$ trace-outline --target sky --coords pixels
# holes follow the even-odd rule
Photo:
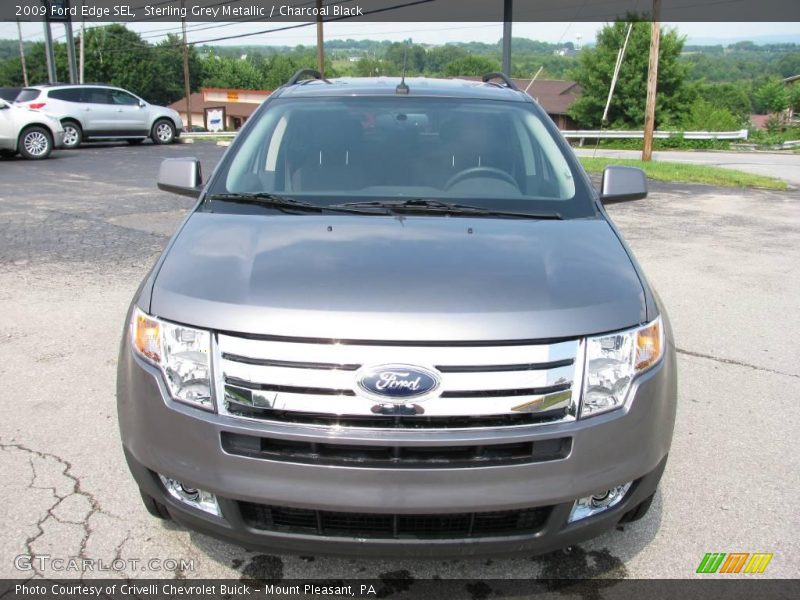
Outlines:
[[[417,43],[436,44],[458,41],[477,41],[493,43],[502,37],[502,23],[399,23],[356,23],[339,22],[325,24],[325,39],[365,39],[399,41],[411,38]],[[781,23],[665,23],[688,36],[688,43],[728,43],[739,40],[769,41],[773,38],[800,43],[800,23],[785,22]],[[603,23],[574,22],[515,23],[512,35],[547,42],[579,42],[583,44],[592,42]],[[311,26],[287,31],[257,35],[226,41],[212,42],[221,45],[314,45],[316,41],[315,26]],[[216,37],[261,31],[277,26],[264,23],[188,23],[189,41],[201,41]],[[149,42],[155,43],[170,31],[180,32],[180,23],[151,23],[127,24],[129,28],[141,33]],[[24,40],[35,41],[44,39],[42,23],[21,23]],[[0,24],[0,39],[17,39],[16,23],[4,22]],[[54,38],[63,38],[63,25],[53,24]],[[86,27],[93,27],[95,23],[88,23]]]

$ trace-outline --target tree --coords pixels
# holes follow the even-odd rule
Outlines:
[[[624,21],[604,26],[598,35],[596,47],[586,48],[580,54],[577,68],[570,74],[582,87],[582,95],[570,108],[570,115],[584,127],[599,127],[612,78],[618,50],[623,45],[628,25]],[[643,127],[645,106],[651,26],[649,22],[635,22],[620,71],[608,118],[612,127],[639,129]],[[657,103],[656,108],[656,126],[679,123],[690,102],[684,83],[687,68],[678,60],[685,40],[674,29],[662,28],[659,58]]]
[[[432,48],[427,51],[426,58],[426,70],[435,74],[443,73],[448,64],[456,60],[464,58],[468,55],[467,51],[462,48],[452,45],[446,45],[438,47]]]
[[[800,84],[796,83],[790,87],[789,93],[790,107],[794,113],[800,113]]]
[[[770,78],[756,90],[755,96],[757,105],[756,109],[763,114],[773,114],[780,113],[789,108],[790,102],[790,96],[787,87],[781,79],[777,78]]]
[[[401,43],[397,42],[390,45],[387,49],[384,58],[391,67],[393,73],[398,75],[403,72],[404,64],[408,75],[417,74],[424,72],[426,64],[426,54],[425,50],[422,46],[409,43]]]
[[[29,83],[33,85],[47,83],[48,79],[44,42],[38,42],[26,47],[26,63],[29,79]],[[19,87],[24,84],[20,57],[17,56],[0,61],[0,86]],[[68,65],[66,47],[64,43],[54,43],[54,50],[56,65],[56,72],[59,81],[67,81]]]
[[[388,72],[389,68],[385,61],[366,57],[359,59],[355,65],[354,72],[355,76],[362,77],[371,77],[383,75]]]
[[[741,117],[738,117],[729,110],[713,103],[703,98],[698,97],[692,104],[680,124],[685,131],[732,131],[740,129],[744,123]]]
[[[87,29],[86,34],[85,67],[85,81],[101,82],[121,87],[150,100],[150,92],[161,83],[156,81],[152,68],[152,47],[137,33],[127,29],[123,24],[112,24],[105,26]]]
[[[690,94],[696,100],[701,99],[718,108],[724,109],[732,115],[743,125],[749,122],[753,107],[744,85],[729,83],[706,83],[700,82],[692,84],[689,88]]]
[[[203,87],[248,89],[266,89],[263,73],[248,59],[228,57],[221,57],[211,54],[203,62],[203,76],[202,83]]]
[[[491,72],[500,71],[500,65],[496,60],[483,56],[470,55],[455,60],[446,65],[445,70],[445,75],[453,77],[464,76],[479,76]]]
[[[151,68],[153,73],[152,84],[146,92],[149,101],[157,104],[166,105],[184,97],[185,93],[183,68],[182,39],[174,34],[169,34],[167,38],[152,48]],[[189,46],[188,51],[190,78],[190,87],[193,92],[198,90],[203,76],[204,64],[200,59],[194,46]]]

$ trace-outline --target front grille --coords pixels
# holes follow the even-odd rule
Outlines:
[[[243,502],[238,502],[243,520],[249,527],[259,530],[322,536],[383,539],[456,539],[499,536],[530,535],[538,532],[546,522],[552,507],[541,507],[502,511],[446,514],[386,514],[325,511],[274,506]]]
[[[573,419],[576,413],[582,363],[583,344],[578,340],[520,340],[501,342],[418,342],[333,340],[247,336],[220,333],[216,337],[215,360],[220,362],[218,386],[220,412],[228,415],[275,422],[328,427],[351,427],[421,429],[483,428],[528,425]],[[426,366],[435,371],[442,382],[434,395],[396,406],[362,393],[357,384],[358,371],[363,367],[389,364]]]
[[[345,466],[364,468],[462,468],[527,464],[550,461],[565,458],[571,450],[571,438],[567,437],[532,442],[528,441],[509,443],[476,445],[420,446],[377,445],[359,445],[288,440],[222,432],[221,441],[223,449],[230,454],[275,461],[322,465]]]
[[[307,412],[254,408],[243,404],[229,401],[226,407],[231,414],[276,422],[324,426],[338,428],[348,427],[361,428],[402,429],[446,429],[485,428],[517,426],[554,422],[564,419],[569,412],[565,409],[536,414],[518,413],[472,416],[468,415],[438,416],[408,416],[344,415],[326,414],[319,412]]]

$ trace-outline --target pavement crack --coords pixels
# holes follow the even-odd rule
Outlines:
[[[800,375],[763,367],[737,360],[719,357],[713,355],[687,350],[680,348],[676,348],[676,352],[680,354],[710,360],[721,363],[749,368],[758,371],[800,379]]]
[[[93,532],[89,522],[94,514],[102,514],[116,520],[120,519],[103,509],[95,496],[84,488],[80,478],[75,474],[73,465],[65,459],[53,453],[39,451],[17,443],[6,443],[0,442],[0,448],[4,451],[17,451],[27,454],[31,472],[31,478],[28,484],[28,488],[50,491],[55,501],[35,523],[36,531],[25,540],[26,553],[33,559],[38,557],[32,545],[45,534],[44,525],[47,520],[51,519],[59,523],[82,526],[83,532],[78,557],[86,560],[86,547],[89,539]],[[36,485],[38,476],[34,456],[44,461],[54,461],[60,466],[60,474],[71,482],[72,488],[71,493],[64,495],[59,495],[55,486],[46,486]],[[62,502],[73,495],[84,497],[88,501],[90,508],[86,516],[81,522],[71,521],[59,518],[54,512]],[[36,575],[44,576],[37,566],[38,561],[32,560],[31,567]]]

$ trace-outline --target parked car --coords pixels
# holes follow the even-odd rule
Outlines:
[[[247,122],[206,184],[197,159],[167,159],[160,168],[158,187],[200,199],[138,289],[128,312],[118,363],[117,396],[122,446],[146,507],[152,514],[251,548],[284,553],[430,556],[528,554],[575,544],[646,514],[669,456],[676,409],[676,356],[669,320],[661,302],[607,214],[603,204],[646,197],[646,181],[642,170],[609,166],[598,195],[567,143],[539,105],[502,76],[488,75],[483,82],[390,78],[325,80],[300,81],[301,72],[267,99]]]
[[[15,100],[22,88],[16,87],[0,87],[0,99],[4,100],[10,103],[15,101]]]
[[[59,120],[42,112],[11,104],[0,98],[0,156],[12,156],[18,153],[25,158],[34,160],[47,158],[54,148],[60,148],[63,143],[63,129]]]
[[[85,85],[60,84],[35,86],[24,88],[17,97],[16,102],[33,109],[44,110],[58,117],[64,128],[64,147],[70,149],[78,147],[83,141],[116,140],[121,139],[133,144],[140,143],[149,137],[157,144],[168,144],[174,142],[180,134],[183,124],[178,113],[171,109],[150,104],[137,96],[121,88],[95,84]]]

